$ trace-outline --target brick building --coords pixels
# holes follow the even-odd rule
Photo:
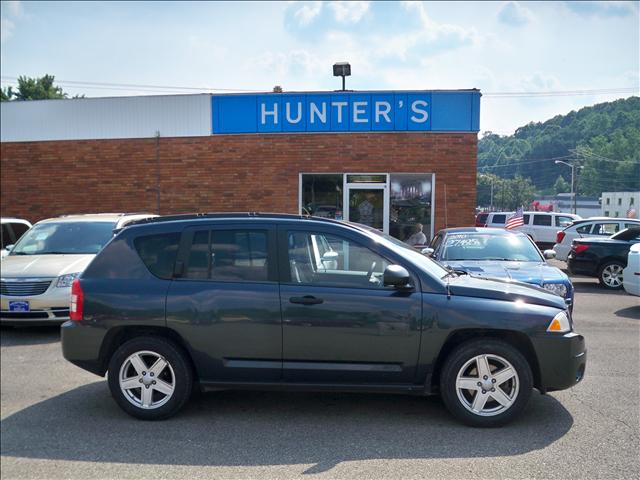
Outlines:
[[[480,95],[476,89],[467,91],[276,93],[257,95],[181,95],[11,102],[1,103],[1,215],[37,220],[62,214],[116,211],[149,211],[164,214],[200,211],[269,211],[313,214],[367,223],[401,238],[409,237],[420,222],[428,239],[439,227],[472,225],[476,195],[476,166]]]

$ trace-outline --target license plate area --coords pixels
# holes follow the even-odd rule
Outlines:
[[[30,310],[30,305],[28,301],[9,301],[9,311],[14,312],[29,312]]]

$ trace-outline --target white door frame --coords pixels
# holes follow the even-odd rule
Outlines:
[[[383,194],[383,232],[387,234],[389,233],[389,213],[390,195],[388,181],[385,183],[355,183],[347,184],[346,179],[347,177],[345,173],[345,180],[343,192],[343,213],[345,221],[350,221],[350,213],[349,194],[351,190],[381,190]]]

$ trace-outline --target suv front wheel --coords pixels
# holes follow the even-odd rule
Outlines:
[[[134,417],[146,420],[157,420],[169,418],[179,411],[189,398],[192,390],[193,376],[188,360],[183,352],[171,342],[160,337],[145,336],[131,339],[118,348],[111,358],[108,371],[108,384],[113,397],[123,410]]]
[[[440,380],[441,395],[448,410],[456,417],[468,425],[479,427],[496,427],[508,423],[523,411],[531,395],[533,384],[530,366],[522,354],[510,344],[499,340],[486,339],[466,342],[458,347],[449,355],[444,364]]]

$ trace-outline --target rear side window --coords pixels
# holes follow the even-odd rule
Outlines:
[[[528,225],[530,221],[530,215],[528,214],[524,214],[523,217],[523,221],[525,225]]]
[[[143,262],[152,274],[163,279],[171,279],[177,254],[180,237],[180,233],[166,233],[139,237],[134,240],[134,245]]]
[[[592,225],[593,224],[585,224],[587,225],[583,225],[576,228],[577,233],[582,234],[587,234],[590,232]]]
[[[504,214],[500,214],[498,215],[494,215],[491,223],[498,224],[505,224],[506,219],[506,215]]]
[[[3,249],[8,245],[12,244],[13,240],[10,234],[8,224],[2,224],[1,243],[1,248]]]
[[[550,226],[553,224],[551,223],[552,219],[551,215],[534,215],[533,221],[533,225],[546,226]]]
[[[12,223],[11,226],[12,231],[13,229],[14,236],[16,241],[30,228],[29,226],[22,223]]]
[[[212,230],[195,232],[189,254],[184,278],[193,279],[207,279],[215,281],[268,281],[267,244],[267,232],[250,230]]]
[[[625,228],[639,227],[640,225],[640,224],[636,223],[625,223],[624,228],[627,229]]]
[[[594,225],[593,234],[596,235],[605,235],[609,236],[619,231],[619,223],[615,222],[616,223],[598,223]]]
[[[564,216],[556,216],[556,225],[560,227],[564,228],[570,225],[574,220],[572,217]]]

